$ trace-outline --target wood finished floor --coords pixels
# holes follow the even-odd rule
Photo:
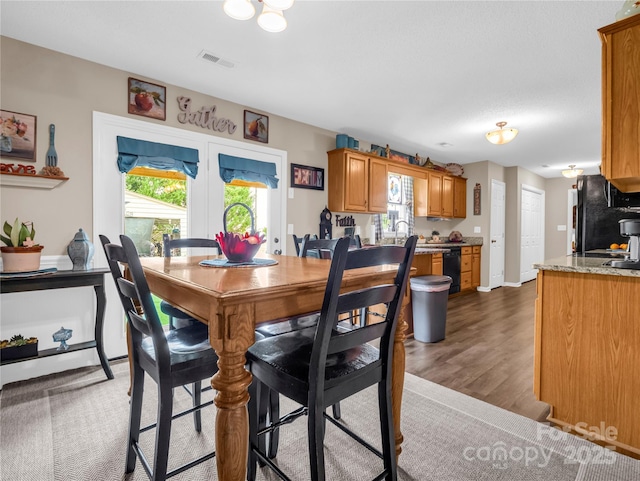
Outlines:
[[[544,421],[549,411],[549,405],[536,400],[533,391],[534,309],[536,290],[535,281],[530,281],[517,288],[511,287],[501,287],[488,292],[475,292],[448,299],[446,338],[438,343],[422,343],[411,338],[406,341],[406,371],[423,378],[532,419]]]

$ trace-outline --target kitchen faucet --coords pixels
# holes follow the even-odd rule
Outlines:
[[[398,226],[402,223],[406,224],[407,226],[407,237],[409,233],[408,232],[410,226],[408,222],[404,220],[401,220],[397,222],[394,227],[395,233],[395,241],[394,241],[397,246],[398,242]]]

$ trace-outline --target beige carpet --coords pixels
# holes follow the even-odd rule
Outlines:
[[[639,480],[640,462],[604,449],[576,437],[549,430],[546,426],[411,375],[407,374],[403,403],[403,432],[405,439],[399,465],[399,480],[473,480],[538,481]],[[4,386],[0,398],[0,479],[8,481],[83,480],[146,480],[146,476],[140,464],[132,475],[123,474],[128,420],[128,372],[126,363],[113,364],[116,379],[108,382],[100,368],[86,368]],[[381,469],[380,460],[328,423],[326,441],[327,480],[371,480]],[[208,408],[203,413],[203,433],[194,433],[191,415],[175,421],[172,432],[170,468],[210,449],[214,443],[215,408]],[[305,418],[283,428],[278,462],[293,479],[308,480]],[[374,391],[365,391],[342,403],[343,420],[370,442],[377,443],[377,414]],[[171,479],[186,481],[217,479],[214,459]],[[145,413],[149,423],[156,416],[155,384],[149,379],[146,384]],[[188,405],[190,400],[185,392],[176,389],[175,400],[177,407]],[[278,479],[265,468],[257,479],[272,480]],[[142,435],[149,444],[148,453],[153,439],[152,432]],[[283,400],[283,410],[292,405]]]

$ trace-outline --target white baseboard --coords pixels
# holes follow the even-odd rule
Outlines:
[[[504,286],[509,287],[521,287],[522,284],[520,282],[516,283],[509,282],[505,282],[504,285]]]
[[[486,286],[478,286],[477,289],[477,291],[482,292],[491,292],[491,288]]]

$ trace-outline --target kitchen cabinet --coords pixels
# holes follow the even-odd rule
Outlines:
[[[601,171],[610,182],[623,192],[640,192],[640,81],[640,47],[640,15],[634,15],[598,30],[602,43],[602,91],[603,111],[602,134],[602,158]]]
[[[431,265],[431,269],[432,269],[431,273],[434,275],[443,275],[443,254],[441,253],[434,253],[436,254],[432,254]]]
[[[459,177],[451,176],[439,171],[429,171],[427,175],[427,215],[433,217],[456,218],[466,218],[466,179]]]
[[[428,186],[427,179],[418,178],[414,177],[414,217],[426,217],[428,214]]]
[[[481,246],[472,246],[471,269],[471,287],[476,288],[480,286],[481,272]]]
[[[614,446],[616,451],[640,458],[640,424],[638,420],[638,400],[640,396],[640,378],[632,367],[640,366],[640,332],[636,299],[640,298],[640,277],[539,269],[537,278],[535,308],[534,353],[534,392],[537,399],[550,405],[551,409],[548,420],[564,429],[573,429],[583,436],[586,428],[596,429],[604,445]]]
[[[387,213],[387,181],[388,173],[387,164],[384,160],[355,151],[344,149],[338,149],[328,153],[328,185],[331,190],[331,194],[328,199],[328,209],[335,212]]]
[[[453,177],[453,218],[466,218],[466,191],[467,179],[460,177]]]
[[[472,246],[466,246],[461,248],[461,265],[460,286],[460,290],[464,291],[472,288]]]

